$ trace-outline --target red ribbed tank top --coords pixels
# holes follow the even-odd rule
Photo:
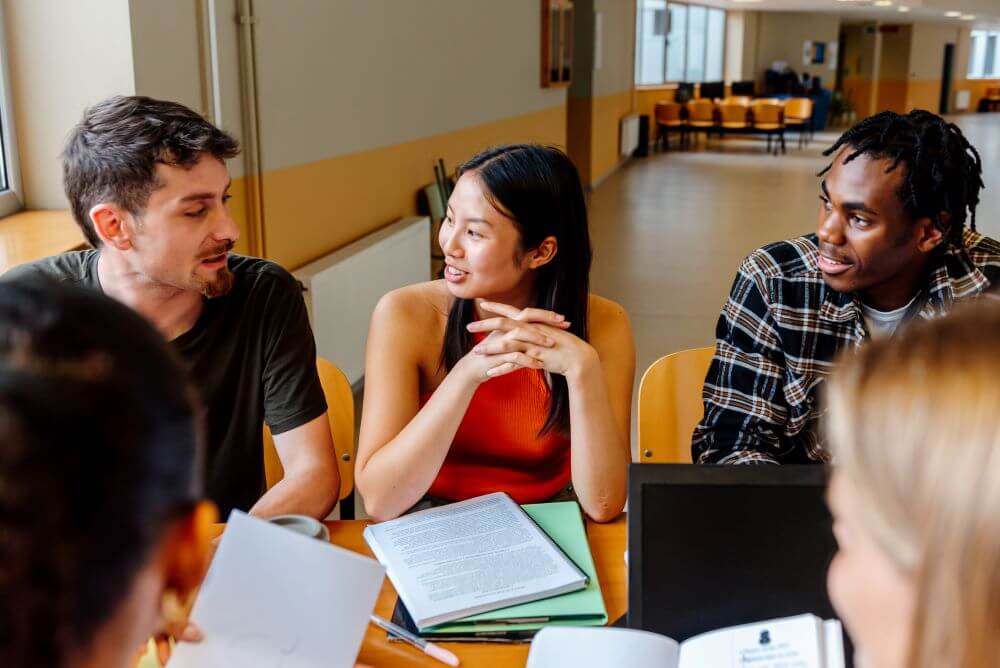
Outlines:
[[[540,502],[553,497],[568,485],[571,478],[569,438],[552,429],[539,438],[538,433],[547,418],[551,393],[542,370],[521,369],[506,375],[485,381],[478,387],[459,427],[447,456],[428,494],[450,500],[461,500],[496,491],[506,491],[519,503]],[[478,333],[473,337],[476,344],[486,336]],[[426,395],[421,398],[421,407],[430,396]]]

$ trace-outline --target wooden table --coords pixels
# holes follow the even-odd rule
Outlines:
[[[607,524],[587,523],[588,540],[590,544],[610,623],[619,618],[627,610],[627,571],[624,559],[626,544],[626,516],[622,515],[617,521]],[[358,659],[359,663],[367,664],[375,668],[401,668],[421,666],[443,668],[443,664],[432,659],[405,643],[388,641],[384,631],[369,624]],[[459,657],[463,668],[525,666],[529,649],[529,644],[442,643]],[[369,557],[373,556],[362,536],[363,529],[370,523],[366,520],[327,521],[332,543]],[[391,582],[386,578],[376,603],[375,614],[390,619],[397,597]]]

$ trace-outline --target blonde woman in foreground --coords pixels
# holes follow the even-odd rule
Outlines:
[[[829,497],[839,549],[828,574],[830,596],[857,647],[857,665],[866,668],[968,668],[1000,665],[1000,303],[981,301],[944,320],[920,322],[894,338],[873,342],[843,364],[830,386],[828,430],[835,463]]]

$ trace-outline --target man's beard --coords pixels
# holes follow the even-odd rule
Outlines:
[[[223,266],[216,270],[214,275],[211,279],[199,281],[199,290],[205,297],[209,299],[226,295],[231,291],[234,281],[234,277],[228,266],[228,261]],[[227,240],[218,248],[203,257],[209,259],[221,254],[231,252],[235,244],[235,240]]]
[[[200,292],[208,299],[224,296],[230,292],[234,283],[234,276],[227,266],[217,269],[215,275],[212,279],[205,281],[201,281]]]

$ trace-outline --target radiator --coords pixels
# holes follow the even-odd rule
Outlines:
[[[970,106],[971,90],[966,89],[956,91],[955,100],[955,111],[967,111]]]
[[[377,301],[387,292],[406,285],[428,280],[430,276],[429,238],[430,222],[428,217],[412,217],[402,219],[353,243],[299,269],[294,274],[305,287],[305,298],[316,341],[318,354],[336,364],[345,374],[357,392],[364,376],[364,353],[370,318]]]
[[[639,143],[639,114],[633,113],[622,118],[620,122],[620,157],[626,157],[631,156],[638,147]]]

